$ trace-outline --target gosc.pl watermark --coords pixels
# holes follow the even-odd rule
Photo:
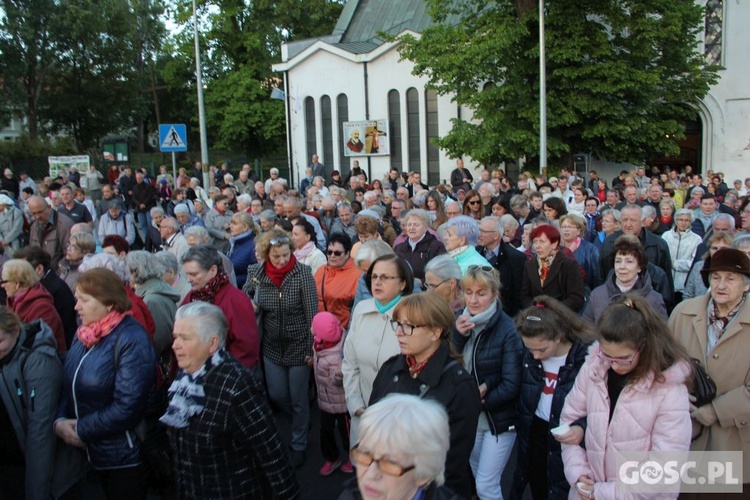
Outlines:
[[[741,451],[709,452],[650,451],[648,452],[619,452],[617,460],[617,491],[625,493],[742,493],[743,477],[743,459]]]

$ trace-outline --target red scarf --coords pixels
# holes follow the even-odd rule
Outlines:
[[[218,272],[218,274],[209,280],[201,289],[194,291],[190,294],[190,302],[199,301],[204,301],[213,304],[215,297],[221,289],[229,283],[229,277],[223,269]]]
[[[270,261],[267,261],[264,267],[264,271],[267,277],[279,288],[281,287],[286,276],[294,267],[297,261],[293,253],[291,254],[289,262],[283,268],[277,268],[272,265]]]
[[[428,358],[419,363],[413,355],[405,355],[406,363],[409,370],[410,376],[413,378],[417,378],[426,365],[435,354],[439,350],[435,350]]]
[[[670,216],[666,218],[660,216],[660,220],[663,224],[668,226],[669,225],[672,223],[673,218],[674,217]]]
[[[77,331],[77,336],[80,342],[88,349],[99,343],[102,339],[111,333],[120,323],[129,312],[123,313],[113,310],[100,320],[88,325],[81,325]]]
[[[314,343],[313,347],[315,352],[318,352],[322,350],[329,349],[335,347],[338,343],[338,341],[322,341],[324,340],[319,341],[315,340]]]

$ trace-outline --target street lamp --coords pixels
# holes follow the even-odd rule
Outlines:
[[[547,169],[547,141],[546,118],[546,67],[545,60],[546,56],[545,45],[545,25],[544,0],[539,0],[539,42],[540,52],[539,56],[540,72],[540,117],[539,121],[540,133],[539,169],[540,175]]]
[[[203,178],[203,187],[207,190],[210,185],[210,181],[208,169],[208,164],[209,160],[208,153],[207,139],[203,93],[202,74],[200,58],[199,37],[197,22],[197,17],[196,0],[192,0],[193,12],[194,34],[196,70],[197,93],[199,113],[200,145],[201,143],[201,159]]]

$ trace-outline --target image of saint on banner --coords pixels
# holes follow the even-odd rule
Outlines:
[[[159,127],[159,143],[161,152],[178,152],[187,151],[187,147],[186,124],[161,124]]]

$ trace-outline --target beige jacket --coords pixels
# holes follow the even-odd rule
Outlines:
[[[750,456],[750,304],[746,302],[742,309],[730,324],[707,358],[706,354],[707,342],[707,306],[710,295],[706,294],[683,302],[677,305],[670,318],[669,325],[674,337],[687,349],[690,356],[699,359],[705,366],[708,374],[717,384],[717,396],[711,404],[719,418],[715,424],[704,430],[702,436],[692,443],[691,449],[695,451],[742,451],[745,457]],[[750,461],[746,458],[743,465],[744,483],[750,482]],[[694,435],[698,433],[700,426],[694,423]]]

